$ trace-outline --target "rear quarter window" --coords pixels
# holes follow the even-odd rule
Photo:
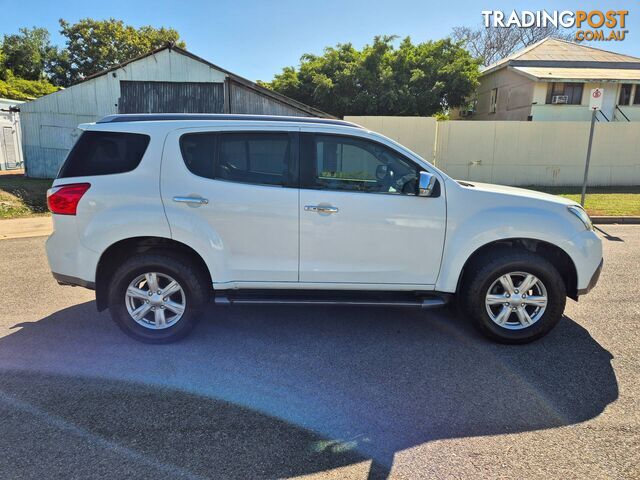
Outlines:
[[[139,164],[151,139],[148,135],[119,132],[85,131],[80,137],[70,152],[59,173],[58,178],[90,176],[124,173],[134,170]]]

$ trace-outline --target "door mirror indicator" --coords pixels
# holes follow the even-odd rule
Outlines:
[[[433,193],[436,182],[436,176],[430,173],[424,171],[420,171],[419,174],[418,189],[417,196],[424,197],[430,197]]]

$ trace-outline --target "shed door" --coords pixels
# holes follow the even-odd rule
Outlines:
[[[4,168],[8,169],[16,169],[21,167],[18,156],[16,132],[11,126],[2,126],[2,135],[0,138],[0,146],[1,152],[0,159],[4,156]]]
[[[132,113],[223,113],[224,99],[224,83],[182,82],[130,81],[120,81],[121,95],[118,105],[118,112],[123,114]]]

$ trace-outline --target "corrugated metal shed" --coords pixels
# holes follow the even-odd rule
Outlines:
[[[93,122],[107,115],[122,113],[239,113],[331,117],[330,115],[260,86],[173,45],[169,45],[94,75],[71,87],[21,105],[21,117],[23,133],[23,147],[27,176],[49,178],[56,176],[59,167],[79,134],[77,124]]]

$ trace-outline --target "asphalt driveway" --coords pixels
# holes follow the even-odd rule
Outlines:
[[[119,331],[106,313],[97,314],[91,291],[57,285],[48,271],[41,237],[0,241],[0,478],[276,478],[302,476],[314,478],[640,478],[640,226],[602,226],[609,236],[605,243],[605,265],[598,288],[577,303],[569,301],[565,318],[549,336],[529,346],[493,345],[476,334],[465,321],[446,310],[429,312],[364,308],[254,307],[211,307],[193,335],[177,345],[152,346],[135,343]]]

